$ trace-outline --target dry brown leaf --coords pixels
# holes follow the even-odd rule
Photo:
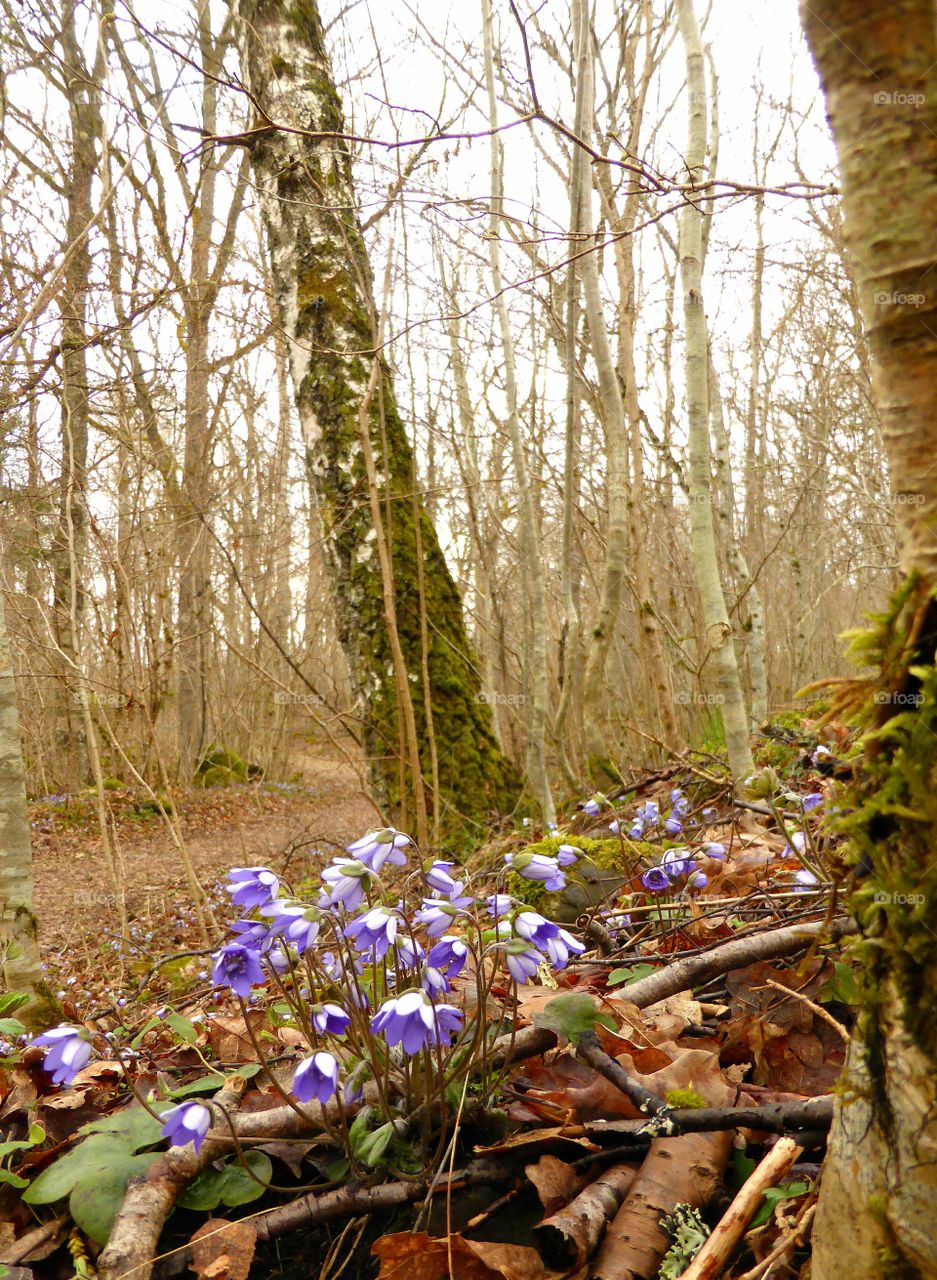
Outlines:
[[[550,1216],[570,1202],[587,1181],[587,1175],[577,1173],[565,1162],[552,1155],[544,1155],[535,1163],[525,1166],[525,1173],[528,1179],[534,1186],[546,1216]]]
[[[257,1056],[248,1031],[249,1026],[257,1037],[267,1017],[262,1010],[247,1010],[248,1022],[242,1017],[215,1017],[207,1024],[206,1031],[209,1044],[217,1057],[225,1063],[243,1063],[255,1061]]]
[[[421,1233],[404,1232],[382,1237],[373,1244],[372,1253],[379,1257],[381,1264],[378,1280],[459,1280],[494,1280],[497,1276],[507,1280],[542,1280],[544,1269],[539,1254],[532,1248],[486,1242],[466,1241],[459,1234],[435,1239]]]
[[[257,1237],[255,1228],[247,1221],[232,1222],[221,1218],[209,1218],[191,1238],[192,1259],[189,1265],[200,1280],[246,1280],[254,1255]]]

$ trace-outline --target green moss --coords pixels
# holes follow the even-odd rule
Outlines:
[[[705,1108],[707,1104],[705,1099],[696,1091],[691,1088],[676,1088],[665,1092],[665,1101],[675,1109],[698,1109]]]

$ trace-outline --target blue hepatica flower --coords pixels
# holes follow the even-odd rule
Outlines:
[[[353,857],[377,873],[387,863],[393,865],[402,866],[406,864],[407,856],[402,850],[413,843],[409,836],[392,828],[372,830],[345,848]]]
[[[515,871],[524,878],[532,881],[544,883],[546,889],[550,892],[558,892],[566,887],[566,879],[555,857],[528,851],[516,854],[510,853],[505,856],[505,862]]]
[[[394,951],[398,964],[403,968],[414,968],[423,962],[425,951],[419,942],[412,938],[407,933],[399,931],[394,946]]]
[[[321,924],[321,913],[319,909],[306,904],[277,900],[260,909],[263,914],[273,916],[270,928],[271,935],[281,936],[287,944],[295,946],[301,954],[311,948],[318,938]]]
[[[662,856],[660,865],[669,877],[676,878],[687,874],[694,869],[694,863],[692,857],[687,849],[682,847],[676,847],[666,851]]]
[[[665,869],[661,866],[652,866],[645,871],[641,877],[644,888],[653,893],[663,892],[671,887],[671,881]]]
[[[549,921],[539,914],[533,911],[521,911],[514,919],[513,924],[515,933],[524,940],[531,943],[541,951],[545,950],[548,941],[559,934],[559,926]]]
[[[60,1086],[70,1084],[79,1071],[87,1064],[92,1055],[92,1049],[87,1032],[82,1028],[69,1025],[62,1025],[36,1037],[32,1042],[32,1046],[47,1048],[43,1066],[44,1070],[51,1075],[52,1083]]]
[[[800,869],[795,874],[793,887],[795,892],[809,892],[820,884],[816,875],[808,869]]]
[[[396,911],[381,907],[375,907],[350,922],[344,930],[345,936],[354,939],[355,948],[360,951],[373,951],[377,959],[381,959],[396,939],[400,921]]]
[[[801,797],[801,806],[804,812],[809,812],[819,807],[823,804],[824,800],[822,793],[817,792],[815,793],[810,793]]]
[[[488,914],[496,918],[503,917],[511,910],[514,904],[514,900],[510,895],[504,894],[495,894],[487,896],[487,910]]]
[[[414,1054],[420,1050],[447,1041],[462,1025],[462,1014],[453,1006],[446,1004],[434,1004],[423,990],[410,990],[397,997],[385,1001],[371,1021],[371,1030],[376,1033],[383,1033],[390,1047],[399,1044],[405,1053]]]
[[[703,871],[697,871],[691,875],[687,882],[688,887],[694,889],[701,889],[706,887],[709,882],[709,878]]]
[[[580,804],[582,811],[588,815],[593,816],[597,815],[607,801],[605,796],[601,793],[597,793]]]
[[[272,939],[267,925],[260,921],[245,919],[234,922],[230,927],[231,931],[239,935],[237,940],[243,945],[262,951],[268,948],[271,944]]]
[[[342,905],[349,911],[355,911],[360,906],[374,877],[372,871],[359,860],[348,860],[337,862],[325,868],[322,873],[322,878],[327,887],[319,904],[324,907]]]
[[[578,847],[567,844],[562,844],[557,848],[556,855],[557,862],[560,867],[564,867],[572,865],[582,856],[582,850]]]
[[[469,950],[466,943],[454,935],[444,935],[431,949],[427,956],[423,972],[422,982],[423,988],[432,993],[451,990],[451,979],[457,976],[465,966]]]
[[[654,825],[659,821],[660,815],[659,804],[655,801],[647,801],[636,810],[636,820],[647,826]]]
[[[326,1002],[313,1005],[309,1010],[310,1018],[312,1025],[319,1034],[327,1034],[343,1036],[350,1022],[350,1015],[336,1003]]]
[[[212,980],[216,986],[224,986],[233,990],[242,998],[248,998],[252,986],[264,984],[265,978],[257,951],[240,943],[234,942],[223,947],[213,955]]]
[[[163,1122],[161,1134],[172,1146],[185,1146],[191,1143],[197,1155],[211,1126],[211,1112],[205,1104],[197,1102],[189,1102],[177,1105],[162,1113],[160,1118]]]
[[[556,936],[549,939],[546,945],[546,956],[555,969],[565,968],[571,955],[579,955],[585,951],[585,945],[576,940],[568,931],[558,927]]]
[[[453,903],[431,898],[423,898],[421,909],[416,912],[413,917],[414,923],[425,927],[428,936],[436,938],[445,933],[448,928],[463,911]]]
[[[543,958],[537,949],[521,938],[515,938],[502,945],[505,957],[505,964],[512,979],[519,984],[525,984],[536,975]]]
[[[663,826],[666,833],[673,836],[678,835],[683,829],[683,824],[680,818],[672,814],[665,819]]]
[[[628,833],[630,838],[636,840],[641,839],[644,833],[644,827],[643,823],[639,821],[635,821],[630,829]]]
[[[456,863],[436,859],[424,873],[427,884],[433,893],[446,898],[452,899],[458,897],[464,888],[464,881],[455,879],[450,875],[450,870]]]
[[[709,858],[719,861],[725,861],[727,854],[727,849],[725,845],[719,842],[708,842],[700,848],[699,852]]]
[[[832,752],[825,745],[819,744],[811,754],[811,759],[815,766],[818,765],[831,762],[834,758]]]
[[[295,1071],[291,1088],[291,1092],[300,1102],[307,1103],[315,1100],[324,1106],[333,1098],[338,1088],[339,1074],[339,1065],[335,1057],[327,1051],[318,1051],[301,1061]]]
[[[265,867],[234,868],[228,872],[228,879],[233,883],[225,887],[235,904],[247,910],[261,906],[277,896],[279,889],[279,879],[272,871]]]
[[[790,843],[787,843],[781,853],[781,858],[798,857],[804,852],[806,842],[806,838],[804,832],[795,832],[791,834]]]
[[[619,834],[620,830],[620,824],[618,819],[613,819],[613,821],[609,823],[609,830],[615,835]]]

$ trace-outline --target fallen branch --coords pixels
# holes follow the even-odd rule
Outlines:
[[[802,1149],[794,1139],[785,1137],[780,1139],[751,1174],[708,1239],[682,1275],[681,1280],[713,1280],[720,1275],[749,1222],[762,1203],[764,1192],[781,1181],[802,1153]]]
[[[619,1164],[605,1172],[587,1186],[567,1205],[534,1228],[544,1260],[551,1269],[564,1271],[581,1267],[597,1248],[611,1221],[617,1213],[637,1174],[636,1166],[632,1164]]]
[[[666,1118],[672,1132],[661,1136],[658,1123],[640,1120],[596,1121],[587,1122],[583,1127],[586,1134],[597,1141],[614,1134],[630,1142],[643,1137],[674,1136],[698,1132],[714,1132],[741,1129],[785,1135],[823,1132],[830,1128],[833,1112],[833,1097],[829,1095],[803,1102],[770,1104],[760,1107],[688,1108],[671,1110]],[[603,1155],[616,1150],[610,1147]]]
[[[837,918],[827,923],[823,921],[806,922],[733,940],[706,953],[678,960],[662,969],[629,985],[626,989],[627,1000],[641,1008],[645,1008],[666,998],[758,961],[776,958],[794,953],[824,935],[832,942],[857,931],[853,919]]]
[[[138,1177],[131,1180],[111,1231],[108,1243],[100,1257],[97,1269],[100,1280],[117,1280],[132,1273],[134,1280],[149,1280],[160,1234],[179,1194],[205,1168],[226,1151],[228,1143],[209,1134],[197,1155],[191,1145],[171,1148]],[[237,1106],[247,1082],[236,1076],[225,1084],[215,1101],[230,1112]]]
[[[580,1035],[576,1050],[577,1056],[587,1063],[613,1084],[638,1110],[646,1114],[661,1116],[667,1116],[671,1109],[665,1101],[631,1078],[620,1063],[603,1050],[595,1032],[587,1031]]]

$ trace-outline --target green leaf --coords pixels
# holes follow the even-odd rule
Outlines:
[[[89,1170],[82,1174],[71,1193],[69,1201],[70,1212],[77,1226],[90,1238],[98,1244],[106,1244],[116,1215],[122,1204],[127,1184],[131,1178],[144,1172],[147,1167],[160,1157],[160,1152],[145,1155],[129,1156],[122,1161],[100,1169],[93,1173]]]
[[[153,1145],[161,1140],[161,1121],[151,1116],[145,1108],[137,1102],[100,1119],[87,1123],[78,1130],[83,1134],[93,1134],[112,1135],[121,1141],[129,1154]],[[168,1109],[168,1103],[156,1103],[152,1109],[160,1111]]]
[[[581,1035],[587,1031],[593,1031],[598,1017],[595,1001],[591,996],[585,993],[568,993],[557,997],[547,1003],[543,1009],[533,1014],[534,1025],[552,1030],[562,1039],[576,1045]]]
[[[27,1029],[21,1021],[15,1018],[9,1017],[4,1017],[0,1019],[0,1035],[5,1037],[25,1035]]]
[[[373,1132],[366,1134],[353,1150],[359,1162],[364,1165],[372,1168],[377,1166],[394,1136],[395,1130],[392,1122],[386,1122]]]
[[[5,1184],[10,1185],[17,1189],[23,1189],[29,1185],[28,1181],[29,1180],[0,1167],[0,1185]]]
[[[756,1161],[750,1157],[742,1150],[738,1148],[733,1149],[731,1184],[734,1190],[739,1190],[748,1179],[756,1167]]]
[[[176,1200],[177,1205],[182,1208],[200,1211],[212,1211],[221,1204],[221,1195],[225,1172],[209,1166],[200,1173]]]
[[[125,1163],[132,1157],[127,1143],[123,1138],[111,1134],[101,1133],[92,1135],[59,1158],[38,1176],[23,1196],[24,1202],[32,1204],[52,1203],[69,1195],[77,1182],[87,1174],[95,1175],[117,1164]]]
[[[834,972],[821,987],[818,993],[818,1001],[826,1003],[830,1002],[841,1003],[852,1006],[859,1004],[859,992],[854,973],[850,965],[840,961],[834,961]]]
[[[656,972],[657,966],[646,964],[638,964],[633,966],[617,968],[610,972],[607,979],[607,985],[612,986],[625,984],[627,985],[642,979]]]
[[[223,1173],[222,1182],[221,1203],[228,1207],[236,1207],[249,1203],[263,1195],[272,1176],[272,1164],[268,1156],[259,1151],[247,1151],[244,1158],[255,1177],[251,1176],[239,1163],[228,1164]]]
[[[752,1221],[751,1226],[753,1227],[762,1225],[770,1220],[776,1204],[784,1200],[797,1197],[806,1193],[810,1189],[809,1183],[802,1181],[767,1189],[764,1193],[764,1203]]]
[[[34,1122],[30,1124],[28,1132],[28,1141],[31,1146],[35,1146],[39,1145],[45,1140],[46,1134],[42,1126]]]
[[[184,1043],[193,1046],[197,1044],[198,1033],[193,1023],[188,1019],[179,1014],[172,1012],[168,1012],[164,1020],[177,1034]]]
[[[181,1099],[193,1095],[206,1095],[216,1092],[224,1082],[221,1076],[213,1074],[201,1076],[194,1080],[171,1091],[170,1095],[171,1099]]]

